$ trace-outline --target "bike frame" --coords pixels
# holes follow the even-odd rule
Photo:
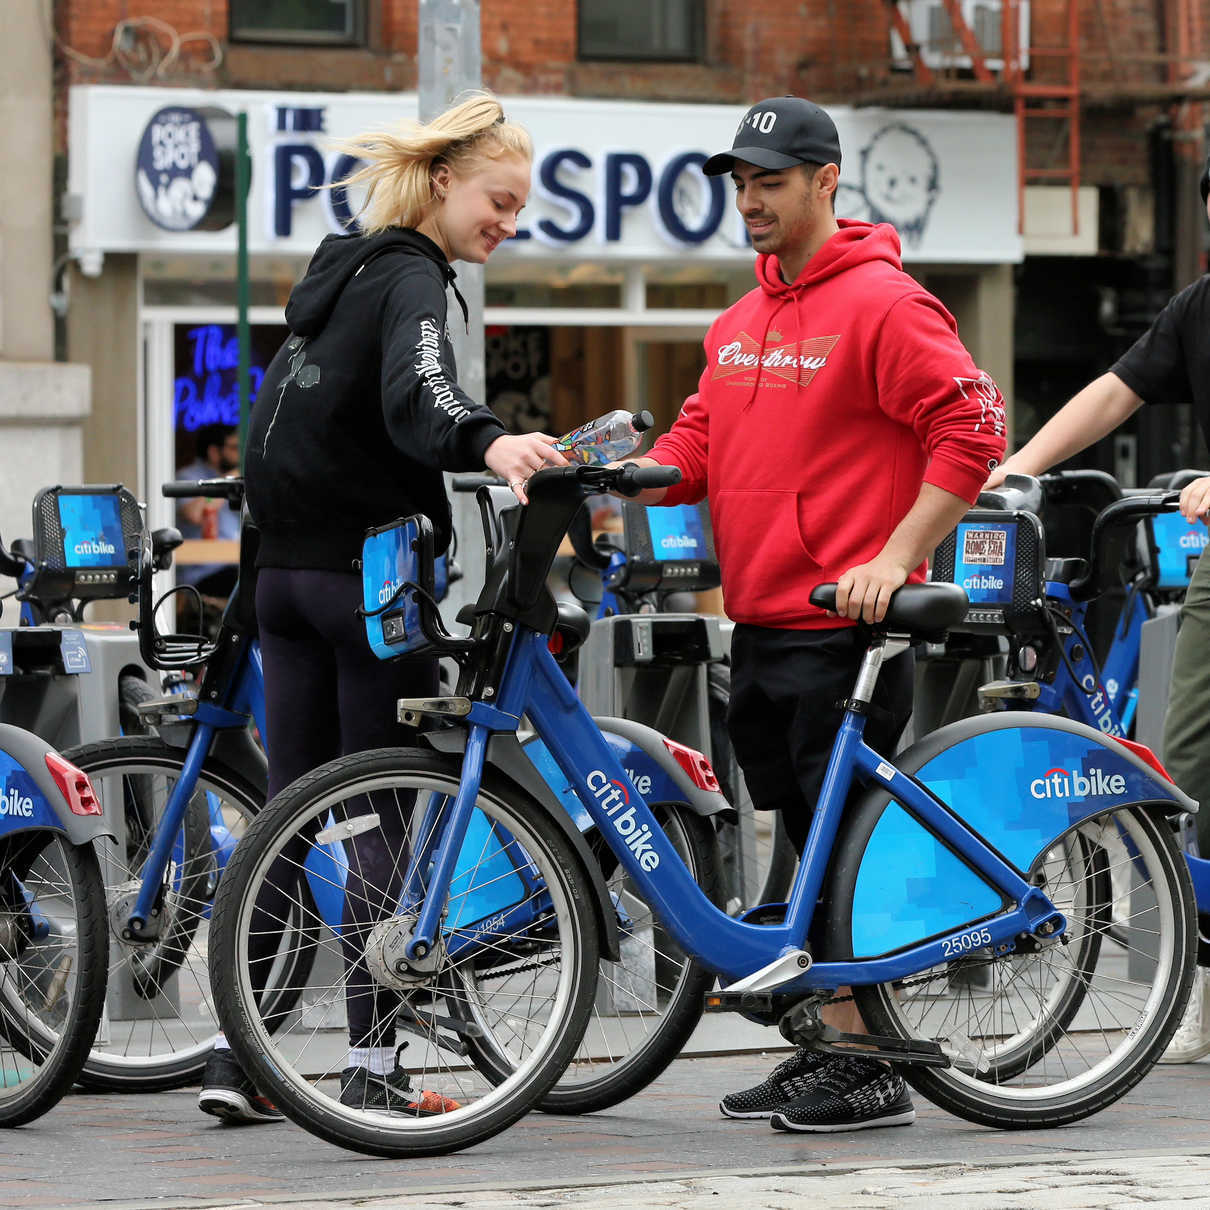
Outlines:
[[[885,788],[927,828],[937,834],[1002,895],[1004,908],[994,916],[879,959],[816,963],[778,989],[793,992],[891,982],[950,960],[956,940],[978,932],[980,948],[1010,949],[1022,933],[1034,934],[1048,921],[1046,936],[1060,937],[1067,925],[1044,893],[1029,884],[939,800],[864,743],[864,715],[853,709],[847,711],[835,742],[783,923],[757,925],[730,917],[712,903],[691,876],[548,650],[546,636],[523,625],[517,626],[495,706],[476,701],[466,719],[469,730],[459,790],[432,852],[432,870],[406,953],[422,959],[437,943],[455,864],[480,787],[488,742],[493,733],[515,731],[523,714],[532,723],[626,873],[681,947],[728,981],[750,975],[803,949],[854,775]],[[403,903],[417,903],[422,862],[417,860],[403,893]],[[882,658],[882,648],[872,648],[862,672],[871,685]]]

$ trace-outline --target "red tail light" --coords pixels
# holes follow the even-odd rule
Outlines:
[[[664,738],[663,742],[670,753],[699,789],[716,792],[720,792],[720,785],[708,758],[700,752],[670,739]]]
[[[91,781],[85,773],[54,752],[46,754],[45,760],[49,771],[66,799],[72,813],[80,816],[103,815],[103,809],[95,794]]]
[[[1175,784],[1173,779],[1155,753],[1145,745],[1119,737],[1113,737],[1121,744],[1145,762],[1167,780]]]

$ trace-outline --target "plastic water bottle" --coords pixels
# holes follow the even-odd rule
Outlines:
[[[632,414],[623,409],[618,409],[576,428],[559,439],[555,447],[571,461],[589,465],[602,465],[623,458],[637,449],[642,440],[642,434],[654,425],[654,417],[646,409]]]

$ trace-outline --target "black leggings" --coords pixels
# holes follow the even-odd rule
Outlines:
[[[415,744],[416,731],[397,722],[396,699],[436,695],[439,683],[437,660],[426,657],[382,662],[370,650],[357,609],[361,602],[361,579],[352,573],[268,568],[258,574],[256,605],[265,680],[270,797],[330,758],[378,748]],[[397,900],[406,866],[407,813],[410,806],[385,795],[383,802],[363,800],[352,814],[378,811],[380,826],[357,836],[345,846],[349,864],[341,935],[348,972],[346,1003],[351,1046],[389,1046],[393,1041],[394,995],[380,991],[373,995],[357,941]],[[261,892],[253,925],[253,939],[265,935],[265,944],[253,947],[252,984],[263,988],[278,940],[269,921],[281,925],[298,879],[287,872],[306,855],[304,841],[284,855],[279,894]],[[271,870],[270,882],[276,884],[279,876]]]

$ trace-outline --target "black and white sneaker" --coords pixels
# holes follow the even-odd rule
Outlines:
[[[265,1097],[258,1093],[251,1079],[246,1075],[229,1049],[216,1049],[211,1054],[204,1069],[201,1090],[198,1097],[198,1109],[231,1124],[279,1122],[284,1120],[284,1115]]]
[[[413,1091],[408,1074],[399,1066],[397,1050],[395,1065],[390,1073],[376,1074],[361,1066],[345,1068],[340,1077],[341,1090],[340,1102],[347,1107],[379,1112],[422,1117],[429,1117],[451,1112],[460,1108],[459,1102],[429,1090]]]
[[[777,1108],[771,1115],[771,1125],[775,1130],[824,1133],[850,1131],[875,1127],[908,1125],[915,1121],[915,1112],[905,1083],[900,1076],[884,1064],[864,1058],[844,1056],[830,1063],[805,1094]]]
[[[820,1073],[828,1066],[831,1057],[801,1046],[794,1054],[779,1064],[762,1083],[747,1089],[725,1095],[719,1103],[720,1112],[725,1116],[738,1119],[769,1118],[773,1112],[795,1098],[805,1095],[813,1086]]]

